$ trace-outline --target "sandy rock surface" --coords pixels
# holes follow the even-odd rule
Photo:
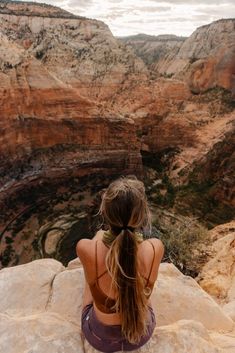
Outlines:
[[[0,351],[8,353],[39,353],[47,351],[51,353],[73,353],[96,352],[87,342],[83,343],[81,337],[80,322],[82,295],[84,284],[84,275],[79,259],[75,259],[65,268],[58,261],[51,259],[44,259],[34,261],[25,265],[0,270],[0,284],[2,296],[0,310]],[[152,302],[157,315],[157,326],[153,336],[147,345],[141,348],[138,352],[171,353],[187,353],[193,345],[193,353],[232,353],[235,346],[235,338],[234,323],[211,297],[199,287],[195,280],[184,275],[171,264],[162,263],[160,267],[159,280],[154,290]],[[207,320],[207,316],[211,318],[211,323]]]
[[[157,283],[155,286],[152,300],[153,306],[156,311],[158,326],[169,324],[183,319],[200,321],[207,329],[227,331],[233,328],[233,321],[227,317],[223,311],[209,295],[203,290],[201,288],[194,279],[189,276],[185,276],[181,272],[177,270],[173,264],[162,263]]]
[[[211,230],[210,233],[211,237],[214,241],[211,248],[211,257],[201,271],[197,279],[200,286],[211,295],[220,303],[224,306],[225,311],[234,319],[235,311],[235,269],[234,265],[235,261],[235,222],[233,221],[224,225],[220,225]]]
[[[43,261],[37,260],[24,265],[11,268],[5,268],[0,271],[0,291],[1,295],[0,306],[0,312],[3,313],[16,316],[27,315],[43,312],[46,308],[51,291],[51,287],[54,279],[64,268],[60,262],[50,259],[44,259]]]

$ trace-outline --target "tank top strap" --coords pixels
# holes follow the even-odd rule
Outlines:
[[[98,274],[98,245],[97,247],[98,240],[96,240],[95,247],[95,261],[96,273],[96,277],[95,281],[99,281],[97,280],[102,277],[102,276],[109,271],[106,270],[99,275]]]
[[[155,248],[153,244],[150,240],[146,240],[152,245],[153,251],[153,257],[150,269],[149,274],[147,278],[146,287],[148,286],[152,271],[154,262],[155,260]]]
[[[96,275],[96,281],[98,278],[98,264],[97,249],[97,244],[98,240],[96,240],[95,247],[95,261]]]

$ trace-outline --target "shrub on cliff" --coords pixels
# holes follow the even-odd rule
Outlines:
[[[160,223],[155,220],[152,231],[152,234],[162,240],[165,247],[165,252],[163,261],[168,262],[172,262],[176,266],[185,274],[193,277],[197,276],[202,266],[206,261],[208,254],[208,246],[210,241],[207,229],[199,223],[195,219],[188,217],[183,218],[179,221],[176,216],[174,222],[165,221]]]

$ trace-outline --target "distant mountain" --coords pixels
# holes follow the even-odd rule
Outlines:
[[[116,37],[119,39],[125,42],[129,42],[129,41],[133,42],[146,41],[151,41],[155,42],[164,41],[183,41],[188,38],[187,37],[179,36],[177,36],[173,34],[167,34],[155,36],[156,35],[150,35],[142,33],[139,34],[130,36],[122,36]]]
[[[129,46],[133,48],[137,56],[141,58],[150,69],[152,64],[157,62],[166,56],[170,52],[177,53],[183,43],[188,37],[180,37],[172,34],[160,35],[156,36],[143,34],[138,34],[138,35],[123,37],[116,37],[120,40]]]

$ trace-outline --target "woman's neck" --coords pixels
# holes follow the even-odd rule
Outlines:
[[[118,235],[113,234],[111,230],[108,230],[103,233],[103,238],[102,240],[105,245],[109,247],[116,238]],[[133,235],[136,239],[137,242],[140,243],[143,241],[143,235],[140,233],[135,231],[134,230]]]

